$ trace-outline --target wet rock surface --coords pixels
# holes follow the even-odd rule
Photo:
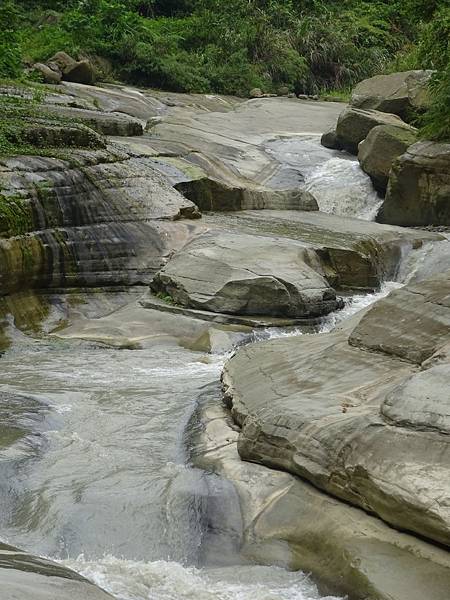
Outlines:
[[[113,152],[73,153],[70,161],[61,159],[33,157],[21,157],[1,160],[2,168],[0,175],[3,213],[1,221],[2,237],[0,244],[2,256],[1,278],[2,294],[24,287],[62,287],[70,285],[89,285],[94,286],[148,282],[155,271],[161,266],[164,256],[177,246],[176,238],[184,241],[190,225],[180,224],[179,229],[164,223],[185,217],[191,219],[199,216],[197,207],[177,192],[143,159],[131,158],[126,155]]]
[[[0,580],[1,592],[3,600],[48,600],[113,600],[113,596],[101,590],[73,571],[48,560],[28,554],[11,546],[0,544]]]

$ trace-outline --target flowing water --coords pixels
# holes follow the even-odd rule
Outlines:
[[[0,531],[5,542],[60,560],[113,593],[119,600],[312,600],[320,597],[313,583],[303,573],[290,573],[278,568],[244,564],[235,545],[229,544],[219,553],[205,552],[209,500],[214,477],[189,466],[183,433],[203,386],[217,381],[226,356],[197,353],[174,346],[161,346],[139,350],[114,349],[93,344],[52,339],[34,341],[22,335],[2,358],[1,392],[26,396],[30,400],[12,406],[10,417],[28,434],[12,448],[2,479],[6,484],[0,490]],[[344,311],[328,316],[321,330],[329,330],[339,322],[388,292],[396,284],[387,284],[380,293],[350,298]],[[300,330],[287,331],[271,329],[259,335],[265,337],[303,334]],[[231,490],[222,485],[223,503]]]
[[[237,502],[232,485],[189,465],[184,432],[204,386],[217,382],[226,356],[193,352],[174,345],[160,345],[139,350],[119,349],[73,340],[43,339],[37,340],[16,333],[14,345],[0,358],[3,421],[21,429],[24,436],[2,452],[0,487],[0,534],[5,542],[59,560],[123,600],[314,600],[322,598],[308,575],[246,563],[239,554],[239,544],[221,531],[221,521],[211,524],[211,498],[216,495],[224,513],[228,503]],[[288,170],[301,163],[305,186],[313,192],[323,210],[370,219],[375,215],[379,201],[357,164],[345,155],[318,148],[318,140],[274,141],[268,151],[282,154]],[[325,318],[320,331],[327,332],[353,314],[389,292],[399,284],[388,283],[379,293],[349,298],[344,309]],[[303,330],[268,329],[254,334],[248,341],[290,335],[305,335]]]
[[[328,213],[359,218],[365,220],[374,220],[382,201],[374,189],[368,176],[361,170],[357,158],[343,151],[330,150],[320,145],[320,135],[306,135],[299,137],[279,138],[268,142],[265,148],[267,153],[279,161],[282,166],[270,183],[274,187],[285,188],[287,184],[292,187],[302,186],[316,198],[320,210]]]

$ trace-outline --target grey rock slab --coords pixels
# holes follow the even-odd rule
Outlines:
[[[181,306],[160,298],[150,293],[140,300],[140,304],[147,309],[152,309],[173,314],[183,315],[202,320],[231,325],[242,325],[251,328],[287,327],[302,326],[314,332],[314,327],[320,325],[322,319],[316,318],[308,318],[300,319],[265,316],[256,316],[234,315],[209,311],[188,308]]]
[[[148,120],[165,112],[167,107],[161,102],[155,98],[143,93],[137,89],[124,86],[89,86],[81,84],[69,82],[63,82],[61,86],[65,93],[88,101],[94,104],[101,110],[106,112],[121,113],[128,115],[137,119],[145,124]]]
[[[377,220],[384,223],[408,226],[439,225],[450,225],[450,144],[425,141],[421,141],[409,147],[406,152],[397,158],[392,166],[385,200],[380,209]]]
[[[2,600],[113,600],[113,597],[73,571],[65,567],[46,559],[28,554],[11,546],[0,544],[0,587]]]
[[[276,177],[282,168],[282,164],[264,148],[267,142],[279,137],[286,139],[304,136],[309,138],[311,133],[316,134],[331,126],[337,117],[342,105],[330,103],[313,103],[284,98],[269,98],[248,101],[237,105],[232,111],[220,112],[187,112],[186,109],[178,108],[163,118],[162,122],[152,127],[151,134],[157,141],[161,154],[168,150],[187,157],[190,162],[195,158],[203,163],[204,170],[210,175],[227,183],[241,187],[258,186],[268,188],[283,189]],[[286,180],[285,187],[290,189],[299,186],[291,184]]]
[[[228,352],[236,344],[251,333],[251,327],[237,324],[232,325],[208,322],[193,315],[174,314],[160,310],[156,304],[152,309],[144,308],[140,302],[133,301],[128,304],[113,311],[109,314],[94,318],[87,318],[81,315],[74,315],[69,326],[55,331],[50,335],[62,339],[80,339],[104,344],[111,347],[133,349],[145,348],[156,345],[171,345],[175,343],[183,347],[204,352]]]
[[[327,495],[299,478],[287,473],[240,460],[237,450],[238,433],[227,410],[219,403],[218,392],[213,391],[201,399],[190,432],[191,457],[195,466],[212,471],[232,482],[239,496],[240,514],[235,517],[236,522],[241,522],[241,550],[243,557],[264,564],[275,564],[292,569],[310,572],[324,594],[347,594],[351,600],[422,600],[444,600],[450,584],[450,558],[447,552],[412,536],[396,531],[378,519]]]
[[[445,239],[438,234],[417,230],[412,230],[396,227],[381,227],[376,223],[319,212],[258,210],[253,210],[227,214],[204,215],[203,222],[209,226],[214,226],[236,232],[296,240],[314,249],[319,256],[328,280],[334,288],[371,289],[377,288],[383,280],[395,277],[399,262],[404,259],[413,248],[419,248],[425,243]]]
[[[117,112],[105,112],[98,110],[88,110],[58,105],[42,106],[43,111],[63,118],[70,119],[83,123],[101,134],[113,136],[130,136],[143,134],[143,127],[141,122],[127,115]]]
[[[416,283],[412,283],[403,288],[394,291],[385,298],[376,303],[364,316],[350,335],[349,342],[354,346],[375,351],[394,356],[419,364],[428,359],[448,341],[450,336],[450,270]]]
[[[213,230],[195,239],[173,257],[154,278],[151,284],[152,291],[166,293],[177,304],[191,308],[223,313],[246,315],[266,315],[280,317],[313,317],[327,314],[340,306],[340,302],[322,274],[320,261],[314,251],[298,242]]]
[[[450,475],[450,437],[442,433],[446,420],[445,394],[439,386],[447,380],[449,365],[414,378],[417,368],[415,363],[427,358],[450,341],[448,290],[441,280],[419,284],[408,293],[413,296],[414,315],[398,289],[363,315],[352,332],[343,329],[334,333],[275,340],[239,349],[225,366],[223,377],[226,398],[235,420],[242,428],[238,443],[239,452],[242,458],[296,474],[329,493],[379,516],[398,529],[413,531],[422,536],[444,544],[450,544],[450,506],[448,502]],[[431,399],[420,398],[420,382],[428,380]],[[402,398],[404,389],[411,391],[407,401]],[[381,339],[381,332],[385,333],[387,344]],[[386,419],[385,411],[390,412],[392,418]],[[381,315],[378,306],[385,306]]]
[[[342,148],[355,155],[358,155],[358,146],[368,135],[372,128],[381,125],[389,125],[399,127],[409,131],[415,131],[415,129],[405,123],[396,115],[374,110],[365,110],[348,106],[339,116],[336,127],[336,131],[337,139]]]
[[[373,109],[384,112],[396,114],[407,121],[413,111],[422,111],[429,107],[430,101],[428,86],[433,70],[412,70],[410,71],[398,72],[387,75],[378,75],[360,82],[353,90],[350,104],[358,108]]]
[[[403,382],[388,395],[381,406],[381,413],[386,420],[395,425],[412,429],[436,431],[445,434],[450,434],[450,364],[441,364],[429,368],[422,372],[413,374],[410,378]]]

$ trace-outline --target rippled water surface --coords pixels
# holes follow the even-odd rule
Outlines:
[[[203,386],[218,380],[224,357],[191,352],[174,346],[139,350],[118,350],[79,342],[38,341],[22,338],[1,359],[2,374],[0,390],[32,397],[25,410],[12,416],[28,435],[17,443],[2,481],[7,483],[0,490],[0,531],[4,540],[30,551],[58,559],[96,582],[122,600],[214,600],[310,600],[320,597],[312,583],[301,574],[291,574],[279,569],[243,565],[236,549],[228,550],[222,562],[241,566],[217,568],[217,552],[212,563],[202,550],[205,532],[209,490],[208,475],[186,464],[183,432]]]
[[[0,391],[28,396],[29,402],[11,404],[9,416],[26,435],[13,446],[8,461],[2,463],[0,529],[3,540],[27,550],[57,559],[93,580],[122,600],[314,600],[321,597],[312,582],[303,573],[290,573],[275,567],[261,567],[245,564],[239,555],[238,544],[218,541],[219,552],[209,552],[211,537],[208,509],[213,486],[221,504],[226,504],[231,485],[217,488],[215,477],[189,466],[183,433],[204,386],[218,380],[225,356],[192,352],[176,346],[157,346],[141,350],[120,350],[76,341],[34,340],[20,335],[12,348],[0,358],[2,370]],[[356,296],[348,300],[345,309],[331,315],[323,321],[322,332],[328,331],[344,319],[389,292],[396,284],[386,284],[378,294]],[[305,334],[301,330],[268,329],[252,339]]]

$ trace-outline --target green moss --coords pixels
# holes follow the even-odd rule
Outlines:
[[[0,194],[0,237],[8,237],[25,234],[33,229],[33,216],[32,209],[28,200],[18,196]]]
[[[155,295],[158,299],[168,304],[175,305],[176,305],[176,303],[172,297],[166,293],[162,291],[158,292]]]
[[[20,82],[15,82],[0,80],[0,87],[6,88],[0,98],[0,156],[29,155],[48,156],[65,159],[69,157],[69,148],[87,148],[91,149],[104,148],[105,143],[102,137],[78,119],[69,118],[46,112],[42,104],[48,89],[44,86],[25,86]]]

